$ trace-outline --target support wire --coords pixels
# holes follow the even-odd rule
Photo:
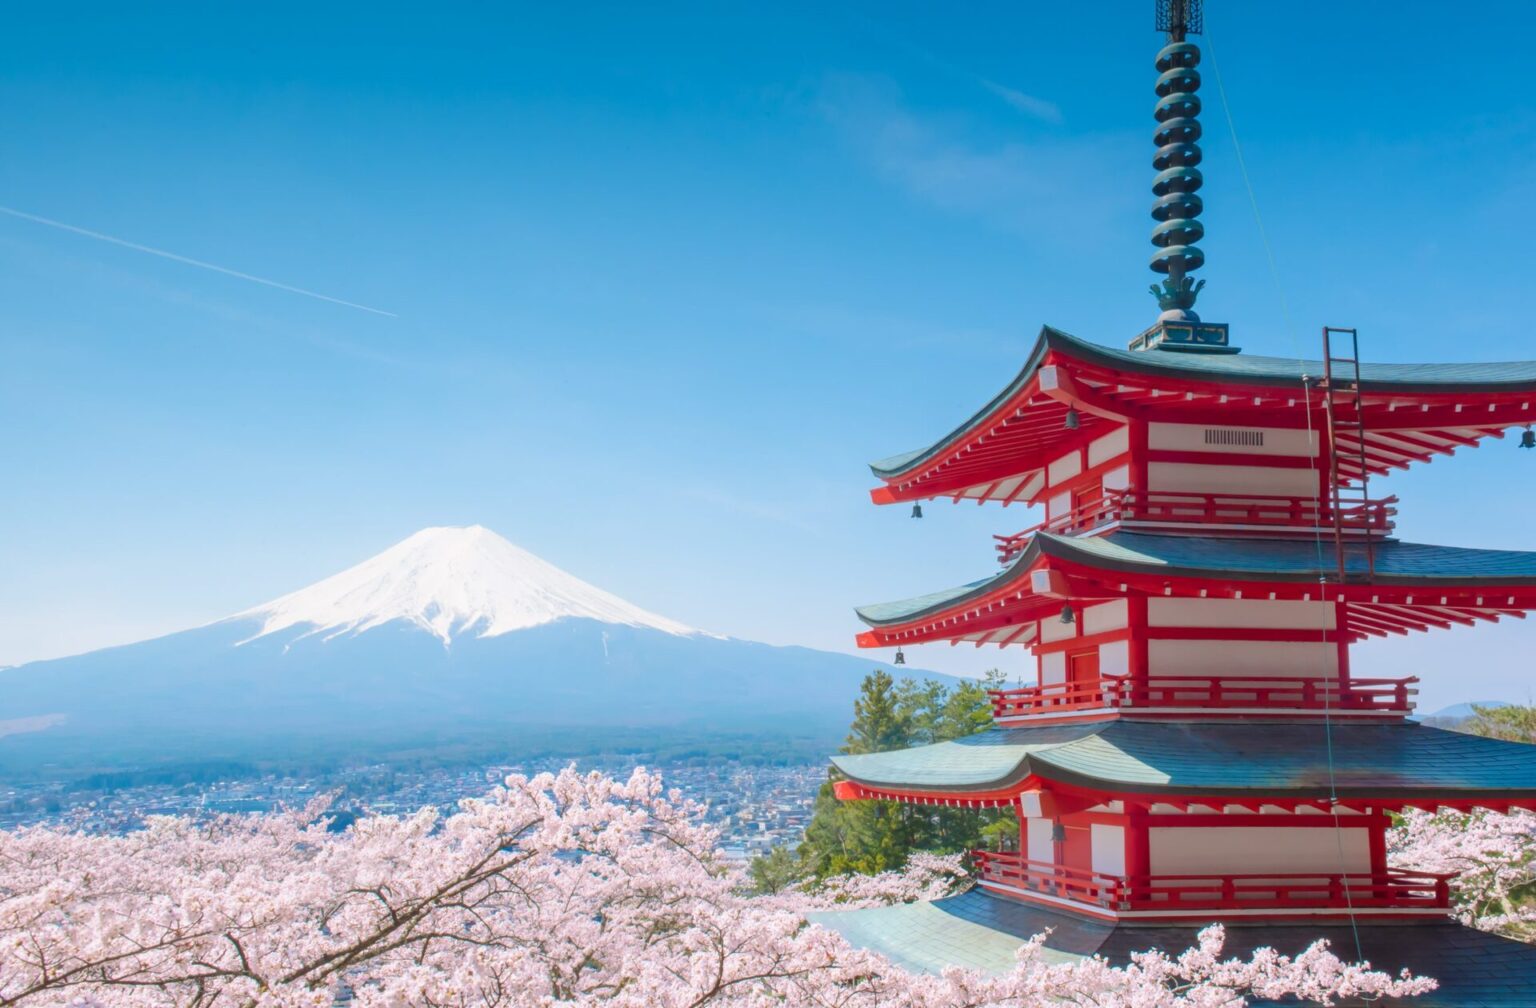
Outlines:
[[[1301,381],[1309,444],[1316,442],[1321,449],[1313,423],[1311,395],[1312,379],[1306,372],[1307,363],[1301,349],[1272,244],[1269,239],[1239,139],[1231,107],[1220,71],[1211,30],[1207,22],[1204,34],[1218,93],[1229,130],[1240,173],[1246,190],[1281,308],[1287,336],[1303,373]],[[1346,880],[1342,886],[1357,958],[1364,959],[1357,916],[1347,879],[1347,865],[1339,807],[1333,733],[1332,703],[1329,691],[1324,688],[1324,737],[1329,786],[1329,807],[1333,817],[1339,872]],[[1313,528],[1320,595],[1327,601],[1327,580],[1323,564],[1322,532],[1320,526]],[[1322,480],[1319,459],[1320,450],[1312,456],[1312,470],[1318,489],[1320,511]],[[1335,668],[1334,685],[1341,686],[1343,669]],[[1336,618],[1335,633],[1347,634],[1347,628]],[[1326,627],[1321,633],[1323,643],[1328,643]],[[1327,667],[1319,669],[1326,680]],[[1329,451],[1336,450],[1330,439]]]

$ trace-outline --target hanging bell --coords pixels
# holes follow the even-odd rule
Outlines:
[[[906,660],[903,652],[899,647],[894,657],[893,665],[906,665]]]
[[[1060,622],[1063,624],[1073,624],[1075,621],[1075,613],[1070,604],[1063,606],[1060,616]]]
[[[1536,448],[1536,432],[1528,426],[1522,433],[1519,448],[1529,449]]]
[[[911,512],[911,518],[920,519],[923,517],[923,511],[920,503],[914,503]]]
[[[1069,407],[1065,417],[1065,428],[1069,430],[1077,430],[1080,426],[1080,418],[1078,413],[1074,407]]]

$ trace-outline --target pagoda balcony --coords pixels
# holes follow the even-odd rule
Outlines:
[[[1431,911],[1450,910],[1450,882],[1456,875],[1389,869],[1373,873],[1264,873],[1191,875],[1185,874],[1117,876],[1026,859],[1020,852],[971,851],[980,882],[1024,895],[1074,903],[1114,914],[1154,915],[1230,911],[1308,912],[1357,909]]]
[[[1088,502],[1013,535],[995,536],[1000,562],[1007,563],[1023,551],[1034,534],[1043,531],[1066,535],[1083,534],[1110,527],[1151,529],[1160,533],[1179,532],[1274,536],[1310,534],[1334,529],[1334,514],[1331,501],[1304,497],[1147,492],[1130,489],[1106,492],[1103,498]],[[1348,536],[1385,536],[1393,530],[1398,499],[1393,496],[1380,499],[1359,498],[1342,501],[1338,512],[1340,529]]]
[[[1106,677],[1088,683],[1062,683],[989,691],[994,720],[1004,722],[1021,718],[1084,713],[1095,711],[1142,712],[1169,709],[1251,713],[1257,711],[1285,714],[1300,712],[1406,714],[1412,711],[1418,678],[1329,680],[1312,677],[1262,676],[1185,676],[1149,677]]]

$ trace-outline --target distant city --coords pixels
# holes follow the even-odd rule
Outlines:
[[[279,774],[187,783],[156,783],[93,787],[53,780],[0,785],[0,830],[51,822],[90,832],[125,832],[140,828],[147,817],[162,815],[185,816],[266,812],[281,807],[298,807],[321,794],[336,793],[332,811],[340,824],[364,813],[403,814],[431,805],[450,812],[459,800],[483,795],[509,774],[557,771],[572,761],[549,759],[524,763],[404,770],[381,764],[355,766],[319,775]],[[729,859],[743,861],[767,852],[773,845],[798,842],[810,817],[817,791],[828,770],[821,764],[768,766],[729,761],[692,761],[667,765],[645,764],[662,773],[667,785],[707,807],[706,820],[721,830],[722,849]],[[580,770],[598,769],[622,779],[642,760],[578,761]]]

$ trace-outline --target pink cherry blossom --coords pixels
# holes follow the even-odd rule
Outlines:
[[[1452,892],[1459,919],[1471,926],[1528,940],[1536,939],[1536,910],[1530,905],[1536,888],[1536,814],[1522,810],[1506,814],[1480,810],[1474,813],[1409,811],[1389,834],[1389,860],[1395,865],[1431,872],[1458,872]]]
[[[455,813],[362,817],[343,833],[325,830],[322,805],[267,816],[226,816],[207,821],[161,818],[126,836],[92,835],[43,826],[0,834],[0,1006],[96,1006],[106,1008],[318,1008],[348,1001],[357,1008],[543,1008],[604,1005],[613,1008],[929,1008],[1090,1005],[1106,1008],[1209,1008],[1293,993],[1325,1003],[1339,996],[1411,995],[1434,987],[1432,980],[1389,976],[1343,963],[1319,945],[1292,959],[1264,951],[1245,962],[1221,960],[1222,930],[1203,931],[1197,947],[1179,955],[1147,954],[1121,969],[1096,958],[1059,966],[1042,961],[1041,938],[1022,946],[1016,968],[998,977],[954,968],[940,976],[914,975],[804,919],[809,909],[939,897],[964,882],[958,859],[921,857],[904,873],[832,880],[814,891],[750,897],[744,874],[724,861],[698,807],[665,790],[656,775],[639,770],[625,782],[568,771],[513,778],[484,798],[463,802]]]

